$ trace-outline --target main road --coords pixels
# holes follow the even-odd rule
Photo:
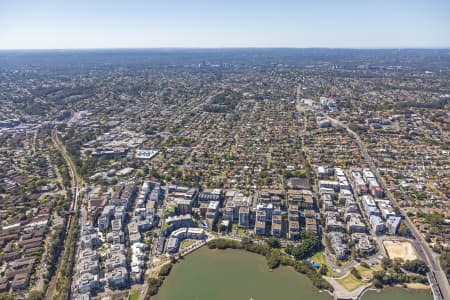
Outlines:
[[[426,260],[431,272],[431,276],[435,278],[436,284],[432,282],[433,293],[436,299],[450,299],[450,287],[447,278],[440,265],[436,256],[432,252],[427,243],[412,223],[407,215],[402,211],[405,223],[413,235],[417,243],[418,254]],[[319,113],[328,119],[334,126],[338,126],[344,128],[349,134],[353,136],[357,143],[364,158],[369,165],[370,169],[376,177],[381,186],[384,190],[389,200],[393,203],[401,210],[401,208],[398,203],[389,190],[379,172],[378,168],[376,168],[364,144],[357,133],[350,129],[347,125],[336,119],[322,112]]]

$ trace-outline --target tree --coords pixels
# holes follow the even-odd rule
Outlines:
[[[291,244],[287,244],[285,250],[286,253],[290,255],[292,255],[293,247]]]
[[[382,281],[378,279],[374,279],[373,284],[374,282],[374,286],[378,289],[380,289],[384,286],[383,285]]]
[[[381,262],[382,264],[383,269],[385,269],[385,270],[391,267],[392,267],[392,260],[388,258],[384,257],[386,258],[383,258]]]
[[[350,271],[353,276],[358,279],[361,279],[361,276],[358,270],[354,267],[352,267]]]
[[[31,290],[26,299],[29,300],[41,300],[45,299],[45,295],[43,291],[33,290]]]
[[[324,264],[323,263],[319,270],[320,274],[325,275],[328,273],[328,267]]]
[[[448,279],[449,277],[450,279],[450,251],[444,251],[441,255],[440,259],[440,263],[442,268],[446,274]]]
[[[13,300],[14,298],[13,296],[7,293],[1,293],[0,296],[0,300]]]
[[[322,245],[320,240],[316,234],[312,232],[302,231],[301,234],[302,243],[299,246],[295,247],[292,251],[292,255],[297,259],[304,259],[313,254],[321,249]]]
[[[277,238],[273,237],[271,237],[267,239],[266,240],[267,245],[271,248],[280,248],[281,246],[280,242]]]
[[[397,234],[400,236],[406,237],[410,237],[411,234],[410,231],[403,221],[402,221],[399,226],[398,231],[397,229]]]
[[[375,271],[373,274],[373,278],[379,280],[381,282],[383,282],[383,278],[385,277],[386,273],[383,271]]]
[[[370,268],[369,264],[363,261],[363,262],[360,263],[360,266],[366,268],[366,269],[370,269]]]
[[[274,269],[278,267],[280,265],[281,261],[281,254],[279,250],[277,249],[275,250],[273,250],[268,254],[266,256],[268,266],[270,269]]]
[[[307,251],[306,247],[302,244],[301,245],[294,247],[294,249],[292,251],[292,255],[298,260],[305,259],[307,256]]]
[[[158,290],[162,283],[162,280],[158,278],[159,279],[154,278],[150,278],[148,282],[149,286],[148,289],[148,295],[152,296],[157,294]],[[150,297],[146,296],[146,299],[150,299]]]
[[[169,263],[167,264],[162,267],[161,268],[159,272],[159,276],[165,276],[169,275],[171,270],[173,266],[172,263]]]
[[[412,261],[406,261],[408,262],[404,263],[402,267],[406,270],[410,272],[417,273],[422,275],[426,275],[426,274],[429,270],[428,266],[422,261],[417,259]]]

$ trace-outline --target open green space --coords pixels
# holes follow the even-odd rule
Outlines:
[[[359,280],[353,275],[349,273],[349,274],[342,278],[338,279],[335,280],[340,283],[343,287],[349,291],[352,291],[356,289],[361,286],[365,285],[366,283],[360,280]]]
[[[135,289],[130,291],[128,299],[131,300],[139,300],[140,298],[140,290],[137,290]]]

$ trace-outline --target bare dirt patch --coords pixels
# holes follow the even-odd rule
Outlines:
[[[419,259],[418,258],[417,254],[413,246],[410,242],[404,241],[384,241],[383,244],[385,248],[390,259],[394,259],[399,258],[405,260],[403,261]]]

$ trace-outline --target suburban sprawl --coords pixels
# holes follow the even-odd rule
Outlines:
[[[378,289],[392,285],[429,288],[435,299],[450,299],[450,137],[450,52],[446,50],[379,50],[261,49],[187,50],[128,50],[0,52],[0,299],[149,299],[155,295],[174,265],[185,256],[201,247],[216,249],[232,248],[264,255],[271,270],[284,264],[307,276],[319,290],[328,291],[335,299],[358,299],[368,289]]]

